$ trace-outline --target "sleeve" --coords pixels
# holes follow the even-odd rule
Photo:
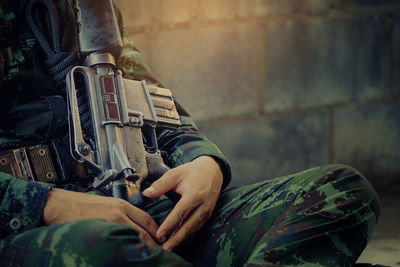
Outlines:
[[[7,149],[37,144],[51,138],[55,135],[63,132],[67,123],[65,105],[63,98],[58,96],[48,96],[37,100],[18,105],[14,105],[5,113],[0,115],[0,151]],[[0,172],[0,235],[6,235],[12,233],[17,233],[32,229],[40,224],[43,209],[46,202],[48,193],[54,185],[49,184],[18,179],[8,174]]]
[[[231,179],[231,171],[229,163],[226,157],[222,153],[217,146],[200,133],[192,119],[187,115],[181,112],[180,113],[181,127],[177,130],[174,131],[166,129],[159,129],[158,140],[160,150],[165,152],[164,159],[166,164],[172,168],[191,161],[203,155],[211,156],[218,164],[223,174],[224,179],[223,182],[223,188],[227,187]],[[178,110],[181,109],[178,105]]]
[[[40,224],[42,215],[42,212],[46,202],[48,193],[54,185],[37,182],[32,182],[25,180],[16,178],[8,174],[0,172],[0,230],[2,234],[17,233],[32,229]]]
[[[13,106],[4,114],[0,115],[0,150],[19,147],[27,146],[44,142],[58,135],[62,135],[66,132],[68,123],[66,105],[64,99],[60,96],[46,96],[34,101]]]
[[[161,128],[157,129],[159,149],[165,153],[163,157],[167,165],[172,168],[191,161],[198,157],[205,155],[213,157],[220,167],[224,177],[223,188],[227,186],[231,179],[231,170],[228,161],[216,145],[199,132],[195,124],[183,107],[175,100],[176,107],[180,116],[182,126],[177,130],[170,130]],[[119,16],[120,27],[123,34],[124,48],[118,60],[118,68],[124,73],[124,77],[128,79],[139,80],[144,80],[150,84],[161,87],[163,87],[161,83],[153,76],[149,68],[145,62],[141,54],[125,32],[121,16]]]

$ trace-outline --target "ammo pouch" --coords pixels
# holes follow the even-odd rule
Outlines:
[[[57,153],[50,147],[52,146],[44,145],[35,145],[37,146],[24,147],[0,152],[0,171],[8,173],[18,178],[22,178],[28,180],[43,182],[54,183],[63,176],[62,172],[57,162],[53,162],[52,155]],[[57,160],[58,156],[53,156],[53,158]]]

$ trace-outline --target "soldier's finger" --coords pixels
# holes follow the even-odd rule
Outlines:
[[[128,203],[128,206],[125,207],[126,214],[131,222],[132,222],[138,225],[155,238],[157,238],[157,232],[159,228],[159,227],[150,215],[146,212],[133,206]]]
[[[191,194],[185,193],[182,197],[177,203],[173,209],[164,221],[160,226],[157,232],[158,241],[163,242],[166,240],[166,236],[174,230],[178,228],[183,225],[187,218],[201,203]]]
[[[193,213],[180,228],[176,230],[168,240],[162,245],[165,250],[172,250],[187,238],[195,233],[204,225],[208,218],[202,216],[202,213],[201,208],[197,208]]]
[[[160,196],[171,190],[175,189],[177,187],[179,178],[179,171],[175,169],[172,169],[168,171],[156,181],[148,188],[143,191],[144,196],[148,197],[149,198],[155,198]]]
[[[151,237],[151,235],[138,225],[127,219],[126,224],[127,224],[136,230],[139,234],[139,238],[148,245],[152,247],[156,247],[160,245]]]

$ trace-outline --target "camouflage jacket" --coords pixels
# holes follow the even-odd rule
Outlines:
[[[66,104],[64,98],[58,94],[52,81],[48,76],[46,70],[43,66],[43,53],[36,40],[30,31],[26,20],[24,7],[27,0],[12,1],[2,0],[0,4],[0,115],[0,150],[39,144],[55,138],[61,138],[67,131],[67,119]],[[49,192],[54,184],[34,182],[15,178],[8,174],[0,173],[0,235],[3,237],[12,232],[19,232],[34,228],[40,225],[41,214]],[[177,104],[178,112],[180,113],[182,126],[179,130],[173,131],[165,129],[157,129],[160,150],[165,151],[164,161],[171,167],[175,167],[192,160],[202,155],[210,155],[218,162],[224,175],[224,186],[228,185],[230,178],[230,168],[225,158],[216,146],[199,133],[194,123],[181,106]],[[118,60],[118,66],[123,72],[126,79],[145,80],[149,83],[160,86],[159,82],[154,78],[139,52],[124,33],[124,49]],[[23,227],[14,227],[16,222],[20,223]],[[120,26],[123,32],[122,19]],[[5,1],[10,3],[2,6]]]

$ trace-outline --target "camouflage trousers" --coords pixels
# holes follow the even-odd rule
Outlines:
[[[379,202],[376,194],[365,178],[352,168],[337,165],[319,167],[298,173],[222,192],[213,216],[201,230],[183,243],[174,252],[164,251],[161,247],[150,248],[139,239],[138,232],[130,227],[99,220],[86,220],[47,227],[41,227],[8,237],[2,254],[0,266],[166,266],[352,266],[370,239],[379,214]],[[147,210],[159,224],[164,219],[172,207],[170,200],[162,199],[148,206]]]

